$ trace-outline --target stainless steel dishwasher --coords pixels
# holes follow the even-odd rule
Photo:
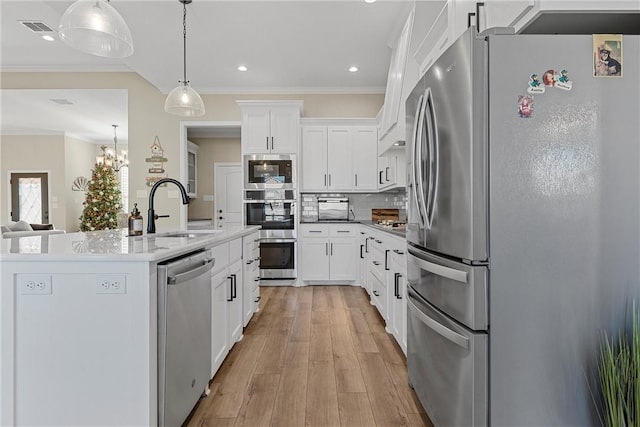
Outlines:
[[[200,251],[166,261],[158,264],[158,422],[160,427],[173,427],[181,425],[203,393],[208,393],[208,383],[210,379],[211,357],[211,271],[214,264],[214,260],[210,251]]]

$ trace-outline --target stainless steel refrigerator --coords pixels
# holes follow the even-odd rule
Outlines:
[[[596,361],[603,330],[613,334],[624,326],[634,299],[640,298],[640,45],[638,36],[622,36],[622,76],[594,77],[598,48],[591,35],[477,35],[472,27],[430,67],[407,100],[408,218],[408,378],[435,426],[582,426],[599,424],[592,395],[597,396]]]

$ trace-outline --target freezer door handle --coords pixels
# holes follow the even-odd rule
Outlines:
[[[469,349],[469,339],[446,327],[423,313],[409,298],[407,302],[408,309],[423,323],[428,327],[449,341],[465,349]]]
[[[418,257],[410,248],[409,251],[410,261],[420,267],[420,268],[433,274],[463,283],[468,283],[468,274],[467,272],[455,269],[430,262]]]

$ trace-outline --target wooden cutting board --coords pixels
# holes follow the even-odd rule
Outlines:
[[[372,209],[372,221],[376,222],[377,221],[399,221],[399,209]]]

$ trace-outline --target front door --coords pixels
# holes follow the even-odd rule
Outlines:
[[[214,167],[214,223],[216,228],[226,228],[229,226],[242,225],[242,172],[241,165],[237,163],[216,163]]]
[[[48,173],[29,172],[27,173],[11,173],[10,177],[11,191],[11,217],[12,221],[17,221],[22,220],[29,223],[42,224],[49,223],[48,178]]]

